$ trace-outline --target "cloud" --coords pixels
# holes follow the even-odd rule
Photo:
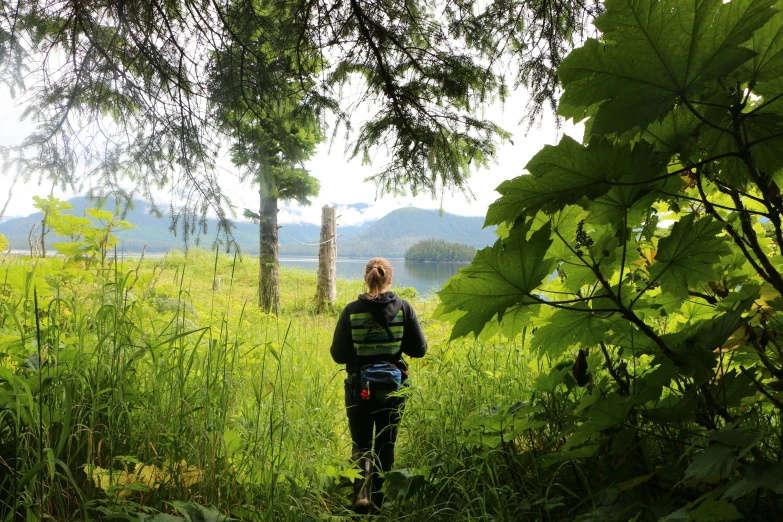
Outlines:
[[[412,204],[401,201],[379,202],[369,204],[361,202],[347,204],[330,201],[326,201],[308,206],[301,206],[295,203],[285,202],[280,205],[280,211],[278,215],[278,221],[282,224],[296,224],[307,223],[320,225],[321,221],[322,209],[323,205],[337,206],[338,226],[355,226],[376,221],[390,212],[398,208],[412,206]]]

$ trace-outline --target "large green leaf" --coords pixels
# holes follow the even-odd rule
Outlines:
[[[742,470],[744,477],[730,486],[724,494],[724,498],[735,500],[749,493],[761,488],[768,489],[779,495],[783,494],[783,464],[778,463],[776,464],[752,464],[743,466]]]
[[[716,273],[715,267],[721,256],[728,255],[731,251],[725,239],[716,235],[722,230],[722,224],[707,216],[695,221],[695,213],[690,213],[673,225],[669,236],[660,240],[656,257],[650,271],[650,276],[661,284],[663,291],[681,297],[686,297],[690,288],[694,288],[697,284],[715,279]]]
[[[681,157],[688,158],[694,151],[694,143],[697,132],[703,125],[691,111],[684,106],[680,106],[665,117],[661,121],[650,124],[642,135],[643,139],[651,143],[656,151],[671,154],[677,154]]]
[[[438,294],[442,301],[435,313],[439,317],[454,319],[455,312],[459,315],[455,322],[451,337],[456,338],[472,333],[478,335],[497,314],[497,320],[501,322],[508,310],[518,314],[517,308],[528,308],[532,314],[537,303],[530,295],[553,270],[554,261],[543,259],[552,242],[550,238],[551,231],[548,223],[528,236],[529,223],[519,223],[511,229],[508,238],[496,242],[494,246],[479,250],[471,265],[462,269],[458,275],[449,280]]]
[[[386,494],[389,498],[396,499],[400,499],[410,497],[421,491],[426,483],[426,476],[417,470],[411,469],[400,469],[385,473]]]
[[[750,70],[750,78],[757,83],[768,82],[783,77],[783,14],[779,13],[772,17],[768,23],[754,33],[750,41],[745,45],[757,54],[746,65]]]
[[[215,508],[213,507],[208,508],[194,502],[176,501],[169,503],[176,508],[179,513],[181,513],[188,522],[219,522],[228,521],[229,517],[223,514]]]
[[[502,183],[496,190],[502,195],[488,210],[485,226],[505,222],[512,222],[522,215],[532,215],[541,210],[549,214],[581,201],[592,200],[611,191],[613,181],[645,180],[661,174],[666,161],[665,157],[656,156],[647,143],[637,144],[633,149],[627,145],[616,145],[604,140],[593,140],[588,146],[584,146],[565,135],[556,146],[546,146],[529,161],[525,168],[531,173]],[[629,196],[632,204],[640,189],[629,187],[613,197],[627,205]]]
[[[743,126],[747,141],[757,141],[759,142],[750,148],[757,168],[770,174],[783,167],[783,132],[783,115],[767,112],[762,112],[746,118]],[[771,135],[778,137],[770,139]]]
[[[644,127],[665,114],[679,96],[692,96],[701,92],[709,81],[722,77],[753,57],[755,52],[742,45],[777,12],[770,3],[763,0],[733,0],[724,4],[722,0],[606,0],[606,13],[596,20],[595,25],[604,35],[605,44],[591,39],[582,48],[574,50],[562,63],[558,72],[565,88],[559,109],[561,115],[581,121],[589,109],[599,103],[589,129],[594,135],[625,131],[637,126]]]
[[[538,328],[532,338],[532,347],[542,353],[546,353],[555,358],[561,354],[570,347],[578,345],[587,346],[597,345],[600,341],[605,339],[607,333],[611,326],[611,322],[596,315],[587,308],[575,308],[571,310],[561,309],[556,311],[550,318],[548,324]]]
[[[704,451],[697,455],[686,471],[685,480],[701,480],[728,477],[738,457],[735,451],[730,447],[720,444],[715,444],[710,446]]]
[[[578,427],[574,434],[570,437],[563,449],[567,451],[579,446],[588,440],[593,436],[609,428],[613,428],[623,425],[633,403],[625,398],[615,394],[611,394],[604,399],[597,402],[589,409],[589,420]]]
[[[713,501],[715,500],[706,500],[701,503],[697,509],[689,512],[688,522],[721,522],[742,519],[742,515],[735,506],[725,500]]]

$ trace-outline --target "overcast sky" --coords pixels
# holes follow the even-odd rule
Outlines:
[[[303,207],[294,203],[283,203],[279,218],[282,223],[304,222],[319,223],[322,205],[337,205],[340,224],[351,225],[378,218],[397,208],[409,206],[424,208],[439,208],[440,202],[425,195],[401,197],[385,196],[376,200],[375,184],[362,181],[374,173],[372,165],[362,165],[360,160],[347,161],[346,142],[341,135],[332,142],[322,143],[313,160],[306,165],[314,176],[321,181],[321,192],[310,207]],[[556,130],[554,117],[547,113],[540,127],[524,134],[525,127],[518,124],[527,99],[525,92],[518,92],[506,102],[505,107],[492,106],[487,115],[513,134],[513,143],[507,143],[499,149],[497,163],[484,170],[472,174],[469,185],[476,198],[470,202],[462,194],[446,195],[443,202],[444,210],[450,213],[475,216],[484,215],[488,207],[498,196],[494,189],[503,181],[522,174],[524,165],[544,144],[556,144],[563,132],[581,140],[582,126],[564,125],[560,133]],[[31,123],[19,121],[24,108],[12,99],[9,93],[0,91],[0,145],[7,146],[18,144],[32,129]],[[236,171],[227,159],[222,162],[221,186],[228,194],[241,213],[243,208],[258,208],[257,191],[248,183],[245,187],[236,180]],[[50,187],[41,187],[34,181],[27,185],[17,184],[5,217],[25,215],[33,212],[31,196],[47,194]],[[0,173],[0,206],[4,203],[13,172],[3,177]],[[338,207],[360,202],[371,205],[362,211]],[[68,198],[75,194],[55,192],[59,198]]]

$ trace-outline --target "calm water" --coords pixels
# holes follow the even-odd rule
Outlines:
[[[394,286],[405,287],[414,287],[421,294],[428,294],[440,289],[449,278],[458,272],[459,268],[466,266],[465,264],[434,262],[423,263],[419,262],[407,262],[402,259],[390,259],[394,270],[393,280]],[[337,277],[359,279],[363,277],[366,260],[337,258]],[[280,257],[280,266],[293,266],[308,270],[317,271],[318,258],[288,258]]]
[[[440,289],[447,280],[458,272],[461,267],[468,266],[463,263],[429,262],[407,262],[403,259],[389,259],[394,269],[394,286],[401,287],[414,287],[421,295],[430,294]],[[337,263],[337,276],[349,279],[362,279],[366,260],[338,258]],[[281,266],[293,266],[308,270],[317,271],[318,259],[307,257],[281,257],[279,261]],[[125,252],[120,255],[129,258],[140,257],[140,252]],[[145,258],[162,258],[166,253],[146,253]],[[19,250],[12,250],[12,254],[29,255],[29,251]]]

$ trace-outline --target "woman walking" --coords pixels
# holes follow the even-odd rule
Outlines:
[[[346,409],[353,446],[352,458],[360,467],[362,478],[354,482],[353,508],[358,514],[381,508],[383,496],[380,490],[383,480],[382,474],[391,470],[394,462],[394,451],[401,411],[404,399],[393,393],[405,385],[408,372],[402,354],[412,357],[423,357],[427,349],[427,343],[416,315],[411,305],[391,291],[392,266],[385,258],[377,257],[370,260],[365,267],[364,278],[368,291],[346,306],[337,323],[331,348],[331,354],[335,362],[346,365],[345,396]]]

